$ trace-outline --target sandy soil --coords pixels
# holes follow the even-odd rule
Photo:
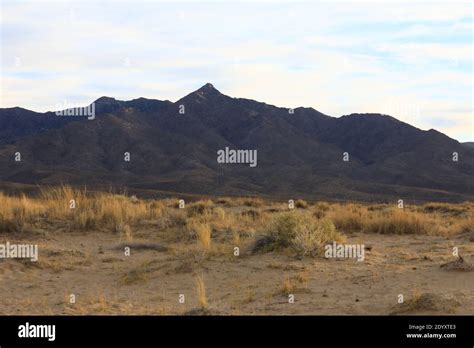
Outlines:
[[[457,246],[465,260],[472,264],[474,260],[474,245],[469,236],[450,237],[398,235],[348,234],[347,243],[364,243],[367,248],[364,262],[358,262],[354,259],[326,259],[322,257],[297,259],[290,253],[281,252],[250,256],[242,245],[240,256],[234,256],[232,247],[205,255],[190,248],[185,248],[152,225],[144,225],[136,232],[132,243],[130,256],[124,255],[123,246],[117,235],[105,232],[67,233],[59,226],[49,231],[31,231],[21,236],[0,236],[0,242],[39,244],[39,260],[35,263],[28,260],[8,259],[0,260],[0,314],[176,314],[203,313],[231,315],[330,314],[474,314],[474,272],[439,267],[443,264],[457,260],[452,254],[452,247]],[[196,276],[201,276],[204,281],[208,306],[206,311],[199,309]],[[141,243],[157,243],[168,248],[166,251],[142,250],[137,246]],[[398,304],[399,294],[404,295],[404,304]],[[70,304],[70,294],[75,294],[76,302]],[[185,304],[179,302],[180,294],[184,294]],[[289,303],[289,294],[294,295],[294,303]]]

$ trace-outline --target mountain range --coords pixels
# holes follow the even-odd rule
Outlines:
[[[461,143],[433,129],[424,131],[385,114],[352,114],[333,118],[312,108],[289,109],[247,99],[228,97],[209,83],[175,102],[141,98],[123,102],[106,96],[94,101],[96,117],[92,120],[78,116],[59,116],[54,112],[39,113],[18,107],[0,109],[0,188],[6,189],[63,184],[86,186],[93,189],[122,188],[148,195],[255,195],[285,199],[383,201],[402,199],[417,201],[474,201],[474,143]],[[258,164],[252,167],[247,164],[217,163],[217,152],[226,148],[257,151]],[[125,160],[124,153],[129,153],[130,161]]]

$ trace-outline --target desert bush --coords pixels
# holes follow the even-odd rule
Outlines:
[[[317,219],[321,219],[325,217],[326,216],[328,211],[330,208],[329,204],[328,204],[324,202],[318,202],[314,207],[313,214]]]
[[[291,247],[300,255],[314,255],[320,248],[323,244],[333,241],[339,241],[343,239],[341,235],[336,230],[333,224],[329,220],[319,221],[312,218],[311,214],[295,211],[278,214],[273,218],[260,236],[256,240],[252,248],[252,252],[267,252]]]
[[[318,202],[315,206],[317,210],[323,211],[324,212],[328,211],[330,209],[330,205],[328,203],[324,202]]]
[[[298,208],[304,209],[308,208],[308,204],[305,200],[299,199],[295,201],[295,207]]]
[[[205,216],[210,216],[212,215],[213,207],[213,202],[210,200],[207,200],[203,201],[199,201],[192,203],[187,206],[186,210],[188,217]]]
[[[314,256],[317,251],[318,253],[320,246],[325,244],[329,241],[342,241],[343,239],[341,235],[339,235],[333,223],[328,220],[322,220],[317,224],[313,225],[312,229],[304,228],[300,230],[294,236],[291,242],[294,248],[297,252],[299,256],[308,256],[306,255]]]

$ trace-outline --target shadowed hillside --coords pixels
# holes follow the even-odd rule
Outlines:
[[[353,114],[337,118],[325,115],[311,108],[298,108],[291,110],[246,99],[232,98],[222,94],[209,83],[175,103],[141,98],[130,101],[120,101],[106,97],[99,98],[95,103],[96,118],[58,116],[53,112],[42,114],[19,108],[0,109],[0,180],[7,183],[38,184],[70,184],[102,187],[110,185],[139,190],[152,190],[215,195],[259,195],[279,197],[300,197],[311,199],[391,200],[397,198],[423,200],[457,201],[472,200],[474,196],[474,148],[456,141],[435,130],[423,131],[383,114]],[[258,165],[253,169],[247,164],[221,164],[217,162],[217,151],[225,148],[258,150]],[[130,152],[130,162],[124,161],[124,152]],[[21,152],[21,161],[15,162],[16,152]],[[458,154],[459,161],[452,161],[454,152]],[[349,160],[343,161],[345,151]]]

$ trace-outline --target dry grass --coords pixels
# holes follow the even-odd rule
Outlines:
[[[151,260],[143,263],[138,266],[127,271],[122,275],[121,280],[122,285],[131,285],[139,283],[144,283],[148,281],[150,273],[151,273],[159,269],[159,265],[157,264],[156,260]]]
[[[461,304],[456,300],[452,298],[445,298],[436,294],[430,293],[420,293],[416,288],[413,292],[412,296],[403,303],[393,307],[391,314],[400,314],[425,313],[431,313],[436,312],[446,314],[451,314],[455,313],[457,307]]]
[[[279,250],[291,247],[296,251],[299,256],[312,255],[318,252],[324,243],[335,241],[342,241],[343,237],[337,232],[332,222],[325,220],[317,220],[308,213],[299,211],[292,211],[276,214],[275,216],[266,227],[262,234],[258,236],[252,248],[253,253]]]
[[[293,293],[296,289],[296,285],[291,278],[287,275],[286,275],[284,279],[281,291],[284,294],[288,296],[289,295]]]
[[[339,231],[348,232],[356,232],[360,231],[368,233],[395,234],[415,234],[438,235],[453,235],[468,232],[474,230],[473,217],[474,210],[472,206],[468,204],[459,205],[449,204],[436,205],[432,204],[427,205],[429,209],[425,206],[421,207],[411,207],[402,209],[392,206],[384,206],[368,207],[363,205],[348,204],[344,205],[335,205],[329,214],[330,219],[332,220]],[[432,207],[442,207],[442,213],[433,213],[433,211],[441,211]],[[449,215],[445,212],[451,212]]]
[[[186,209],[188,217],[202,217],[200,216],[208,217],[212,216],[214,203],[210,200],[206,200],[204,201],[199,201],[189,204]]]
[[[60,222],[66,229],[79,231],[104,230],[119,233],[121,240],[129,241],[133,239],[132,231],[136,230],[135,226],[150,220],[163,230],[171,229],[176,239],[187,238],[197,239],[201,247],[205,250],[211,249],[211,231],[223,231],[229,235],[228,241],[240,244],[244,238],[253,237],[260,232],[261,241],[274,246],[269,249],[292,246],[302,254],[312,254],[319,244],[337,237],[337,232],[343,233],[358,232],[390,234],[418,234],[451,235],[474,232],[473,216],[474,212],[474,204],[468,202],[461,204],[429,203],[419,206],[407,206],[403,209],[398,209],[395,205],[381,204],[375,205],[353,204],[334,204],[320,202],[310,205],[302,200],[296,200],[295,205],[301,209],[291,212],[282,212],[286,203],[276,203],[266,202],[259,198],[220,198],[214,202],[210,200],[202,200],[191,203],[184,209],[177,208],[176,199],[146,200],[121,194],[91,192],[86,189],[79,189],[68,186],[61,186],[53,188],[43,188],[37,197],[9,196],[0,192],[0,233],[19,233],[31,227],[40,227]],[[268,221],[274,224],[269,228]],[[76,205],[71,207],[72,199]]]
[[[295,202],[295,207],[298,208],[304,209],[308,208],[309,205],[308,204],[305,200],[299,199]]]
[[[7,196],[0,192],[0,228],[5,225],[1,230],[17,230],[26,225],[33,225],[41,221],[68,221],[70,229],[81,230],[88,230],[102,228],[109,228],[115,231],[123,229],[127,224],[136,223],[144,219],[156,219],[163,216],[165,208],[162,202],[158,201],[149,202],[131,199],[130,197],[105,193],[95,193],[89,192],[85,189],[74,189],[68,186],[63,186],[55,188],[42,189],[39,197],[34,198],[23,196],[17,197]],[[15,227],[5,221],[14,221]]]
[[[32,223],[41,218],[46,218],[51,221],[58,220],[66,220],[71,221],[71,227],[77,229],[92,229],[104,224],[115,227],[130,221],[155,217],[161,212],[156,205],[152,205],[142,202],[135,203],[126,196],[101,193],[87,193],[87,189],[79,190],[66,186],[43,190],[38,198],[28,198],[24,196],[18,198],[1,195],[0,200],[3,208],[0,213],[3,218],[10,218],[22,223]]]
[[[246,198],[195,201],[182,209],[176,207],[177,199],[135,199],[123,194],[100,193],[63,187],[43,190],[38,196],[10,196],[0,193],[0,239],[38,241],[40,249],[40,260],[34,264],[29,260],[5,262],[5,271],[1,275],[7,279],[20,279],[39,292],[53,284],[47,305],[56,313],[54,293],[67,284],[80,295],[78,303],[67,308],[68,313],[157,313],[163,304],[174,314],[216,315],[216,307],[222,314],[242,310],[246,313],[276,313],[283,308],[290,313],[309,313],[313,310],[345,311],[341,306],[321,307],[332,301],[319,302],[320,290],[328,288],[329,297],[345,296],[346,290],[374,279],[374,290],[358,297],[366,309],[384,289],[376,284],[397,285],[406,296],[406,304],[394,306],[394,312],[407,313],[423,312],[439,304],[438,313],[452,310],[444,300],[443,288],[432,287],[440,297],[431,297],[405,294],[414,274],[423,274],[418,283],[448,279],[461,290],[470,279],[473,249],[469,241],[474,230],[473,219],[474,203],[448,204],[405,205],[405,209],[398,209],[395,204],[348,204],[316,202],[299,209],[289,209],[285,200],[278,202],[265,201],[261,207],[258,200]],[[343,241],[347,233],[350,243],[364,243],[368,254],[365,263],[328,261],[320,259],[296,260],[292,257],[320,256],[327,243]],[[193,311],[185,312],[190,307],[178,304],[175,297],[177,292],[191,295]],[[383,307],[367,310],[374,313],[390,310],[397,300],[394,295]],[[465,261],[451,261],[452,246],[459,246]],[[294,306],[288,307],[282,296],[295,293],[299,294]],[[4,300],[5,313],[16,313],[16,308]],[[340,280],[345,288],[332,294],[329,285],[339,286]],[[273,251],[273,255],[250,255],[249,249],[260,252]],[[104,284],[110,288],[104,297],[96,290]],[[135,302],[127,297],[136,291],[139,297]],[[130,247],[131,256],[123,255],[124,247]],[[90,287],[93,294],[89,301],[85,295]],[[426,234],[445,235],[452,238],[431,237]],[[395,284],[406,269],[402,284]],[[70,199],[75,199],[76,208],[70,208]],[[397,234],[401,236],[370,235],[365,234]],[[363,307],[353,307],[351,314]],[[14,294],[14,287],[5,288]],[[236,245],[240,255],[234,254]]]
[[[197,224],[196,227],[196,233],[198,242],[202,249],[206,251],[210,251],[211,247],[211,236],[212,232],[211,227],[207,224]]]
[[[460,205],[453,205],[445,203],[437,203],[431,202],[433,203],[428,203],[420,207],[419,211],[420,210],[427,213],[439,213],[447,215],[452,215],[457,216],[462,215],[469,211],[469,203],[465,203]]]
[[[244,198],[242,203],[244,206],[251,207],[262,207],[265,203],[262,199],[258,198],[246,198],[245,200]]]
[[[197,297],[200,308],[204,309],[208,307],[208,303],[206,294],[206,290],[204,281],[202,276],[198,275],[196,278],[196,285]]]
[[[346,205],[335,205],[334,209],[331,213],[330,217],[333,222],[338,230],[346,232],[357,231],[362,230],[368,218],[368,213],[366,208],[351,204]]]
[[[387,214],[381,214],[370,219],[365,223],[364,232],[374,233],[389,234],[429,234],[436,231],[437,225],[421,214],[403,211],[402,209],[398,209]]]
[[[120,241],[132,242],[133,241],[133,237],[130,226],[126,224],[121,224],[117,226],[116,227],[116,232],[119,233],[120,237]]]

